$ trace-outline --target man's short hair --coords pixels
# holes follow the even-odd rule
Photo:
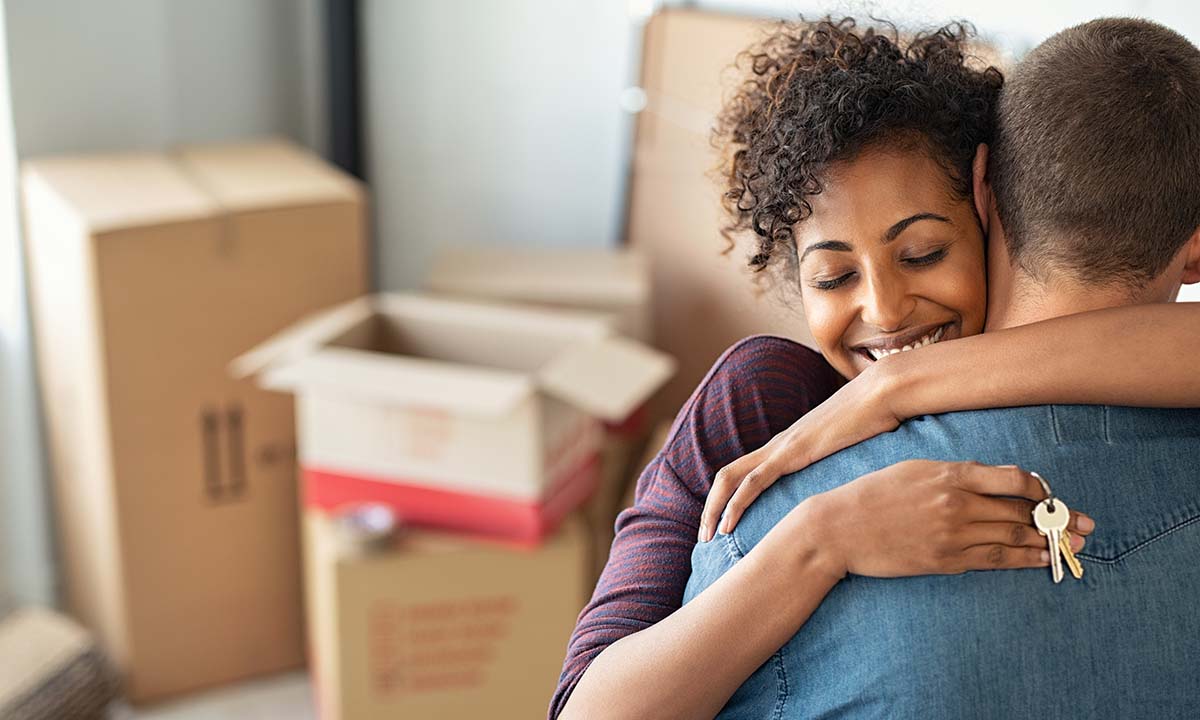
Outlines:
[[[1200,50],[1176,32],[1155,23],[1136,19],[1099,19],[1067,29],[1046,40],[1020,62],[1003,89],[998,105],[998,125],[988,171],[1012,261],[1030,276],[1043,281],[1050,272],[1066,273],[1080,282],[1140,287],[1163,272],[1200,223]]]

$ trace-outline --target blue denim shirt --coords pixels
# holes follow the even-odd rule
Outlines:
[[[685,602],[696,596],[748,552],[800,501],[904,459],[976,460],[989,464],[1016,464],[1041,473],[1069,506],[1090,514],[1098,524],[1081,557],[1085,578],[1053,584],[1048,569],[970,572],[962,575],[879,579],[851,575],[837,585],[800,631],[738,690],[719,717],[752,719],[816,717],[945,718],[1200,718],[1200,411],[1139,409],[1095,406],[1047,406],[957,413],[921,418],[779,480],[750,507],[733,533],[696,546]]]

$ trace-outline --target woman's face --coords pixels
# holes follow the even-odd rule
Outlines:
[[[982,332],[986,310],[986,277],[983,235],[970,201],[956,198],[945,169],[923,152],[867,150],[851,161],[835,165],[825,179],[823,192],[810,198],[813,213],[795,227],[803,306],[812,334],[829,363],[848,379],[856,376],[882,355]]]

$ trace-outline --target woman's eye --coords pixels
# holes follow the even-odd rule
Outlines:
[[[909,265],[922,266],[931,265],[938,262],[944,258],[947,251],[943,248],[922,256],[910,258],[905,258],[901,261]]]
[[[852,278],[854,274],[851,272],[835,278],[824,280],[814,280],[810,283],[812,287],[819,290],[832,290],[842,286]]]

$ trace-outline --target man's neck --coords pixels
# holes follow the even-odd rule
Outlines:
[[[1006,291],[990,294],[986,331],[1008,328],[1081,312],[1148,302],[1149,299],[1138,297],[1126,287],[1083,284],[1075,281],[1059,280],[1052,283],[1043,283],[1017,271],[1009,280]]]

